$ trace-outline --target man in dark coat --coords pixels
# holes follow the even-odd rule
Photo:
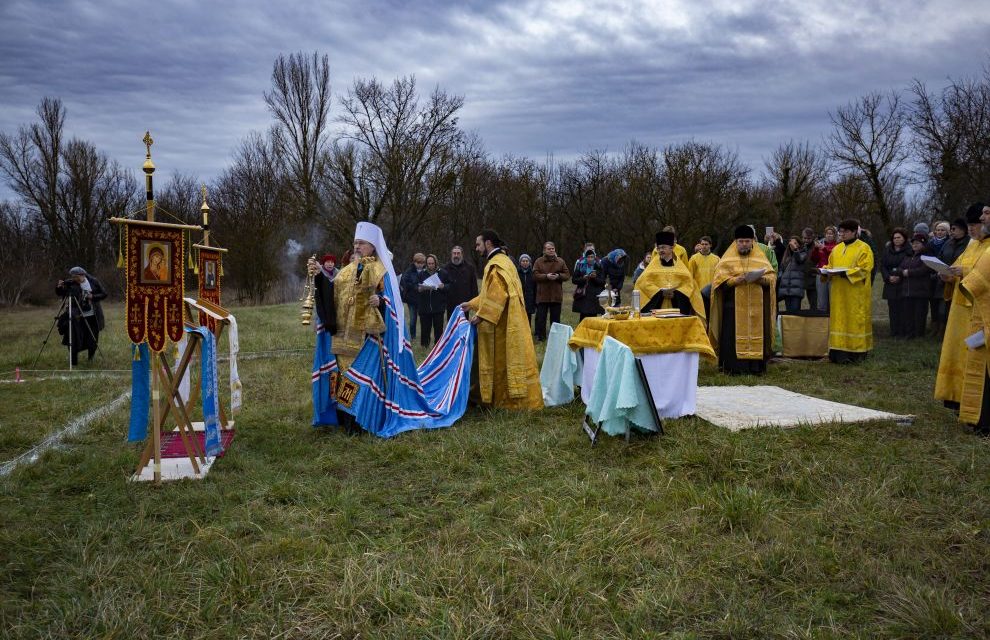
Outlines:
[[[479,293],[477,272],[474,266],[464,260],[462,247],[456,246],[451,249],[451,259],[443,268],[449,278],[446,296],[447,318],[449,319],[456,307],[463,303],[474,299]]]
[[[72,365],[78,365],[78,353],[84,349],[88,350],[88,359],[92,360],[98,347],[98,336],[105,326],[105,322],[101,302],[107,295],[100,281],[80,267],[74,267],[69,271],[70,277],[57,283],[55,293],[66,300],[66,308],[58,318],[58,330],[63,337],[62,344],[70,347],[71,361]]]

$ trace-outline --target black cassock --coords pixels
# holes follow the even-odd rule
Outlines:
[[[731,287],[726,287],[720,301],[721,305],[720,333],[719,337],[718,364],[720,370],[730,374],[762,374],[766,372],[766,364],[772,352],[772,344],[774,335],[769,313],[765,311],[761,314],[763,319],[764,357],[758,360],[744,360],[736,357],[735,312],[735,289]],[[769,287],[763,286],[763,310],[769,309]]]
[[[679,291],[673,291],[672,307],[678,309],[683,315],[695,315],[689,298]],[[641,310],[644,314],[653,310],[662,308],[664,300],[663,293],[661,290],[655,294]]]

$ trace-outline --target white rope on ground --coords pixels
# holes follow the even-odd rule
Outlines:
[[[66,438],[81,432],[93,421],[111,414],[130,399],[130,390],[122,394],[107,404],[92,410],[70,422],[60,430],[50,435],[26,452],[15,458],[0,464],[0,477],[5,477],[22,464],[31,464],[47,451],[58,446]]]
[[[22,379],[19,380],[15,378],[0,379],[0,384],[32,383],[51,380],[70,381],[77,381],[84,379],[73,375],[62,375],[44,376],[24,378],[22,374]],[[107,378],[118,379],[126,373],[131,372],[98,372],[100,375],[91,375],[84,378],[87,379],[94,379]]]

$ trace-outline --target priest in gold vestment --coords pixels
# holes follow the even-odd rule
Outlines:
[[[522,288],[515,265],[501,249],[503,243],[495,231],[485,230],[475,240],[479,255],[486,258],[482,284],[477,297],[461,305],[465,312],[474,312],[471,322],[478,328],[475,361],[478,376],[476,389],[472,389],[472,396],[483,405],[505,408],[534,410],[544,408],[535,351],[531,335]]]
[[[977,203],[970,207],[966,214],[966,220],[969,237],[969,243],[964,251],[951,266],[952,275],[940,277],[945,284],[946,298],[951,302],[942,344],[934,393],[935,399],[941,400],[946,407],[958,410],[960,405],[968,350],[963,340],[973,332],[969,331],[973,307],[972,302],[964,295],[959,286],[961,279],[968,275],[977,261],[990,247],[990,241],[984,234],[981,220],[983,204]]]
[[[663,231],[656,234],[656,248],[650,263],[635,282],[634,289],[641,292],[642,311],[646,312],[663,308],[677,308],[685,315],[697,315],[705,319],[706,314],[699,286],[686,266],[674,253],[676,238],[672,232]]]
[[[829,357],[832,362],[842,364],[863,361],[873,346],[872,321],[872,283],[871,278],[874,259],[872,249],[864,242],[858,239],[859,221],[848,219],[838,225],[839,242],[829,255],[826,270],[839,270],[823,273],[830,283],[829,330]]]
[[[967,351],[959,416],[960,421],[973,426],[979,434],[986,436],[990,435],[990,393],[986,393],[990,382],[988,371],[987,343]],[[975,262],[969,273],[962,280],[959,287],[962,293],[973,305],[967,334],[972,335],[982,332],[985,342],[990,324],[990,260],[984,252]],[[984,206],[981,215],[984,236],[990,236],[990,206]]]
[[[750,225],[742,225],[736,228],[734,235],[735,240],[726,251],[716,267],[712,283],[711,316],[709,324],[709,338],[718,355],[719,369],[732,374],[763,374],[766,370],[766,364],[771,355],[774,333],[773,325],[776,315],[776,275],[773,267],[762,251],[756,248],[755,232]]]

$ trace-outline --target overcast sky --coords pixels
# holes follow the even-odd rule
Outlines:
[[[462,126],[479,133],[490,153],[567,159],[594,148],[619,152],[631,139],[657,146],[692,139],[725,144],[755,171],[778,144],[791,138],[819,143],[829,128],[828,111],[872,90],[904,89],[915,78],[941,89],[946,79],[980,75],[990,53],[990,13],[986,0],[719,1],[661,0],[652,2],[498,1],[337,2],[72,0],[0,0],[0,130],[10,132],[32,120],[42,96],[60,97],[68,109],[67,132],[89,140],[137,173],[143,160],[142,135],[150,128],[156,143],[152,151],[162,178],[177,170],[209,180],[226,167],[232,151],[249,131],[266,129],[272,123],[261,94],[269,87],[272,62],[281,53],[320,51],[329,55],[334,93],[343,93],[355,78],[415,75],[424,94],[436,86],[465,97]]]

